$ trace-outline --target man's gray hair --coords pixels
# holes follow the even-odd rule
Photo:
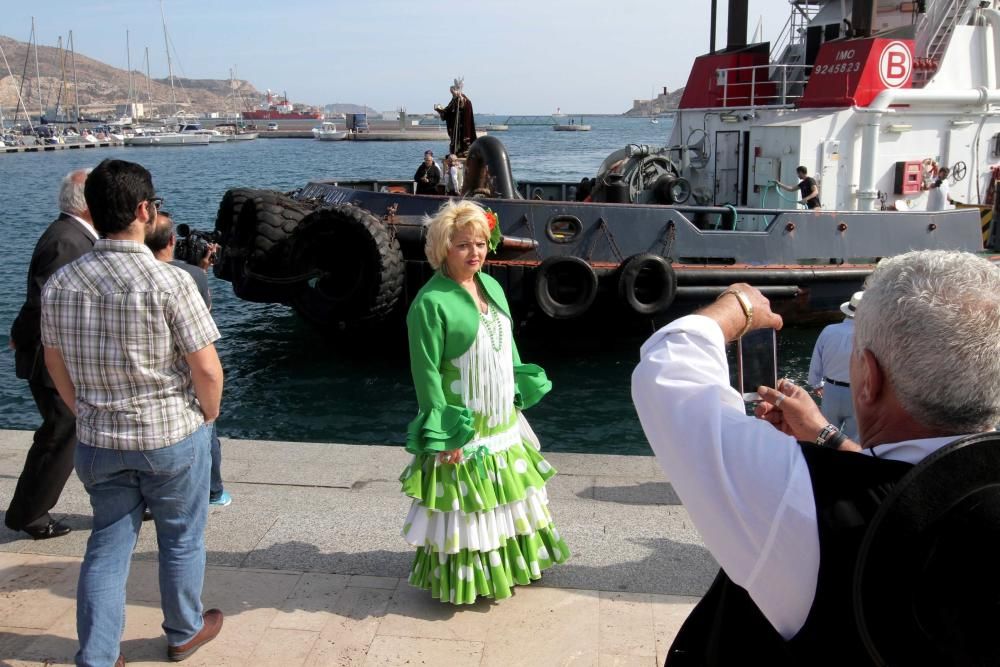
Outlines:
[[[1000,421],[1000,268],[984,258],[972,254],[952,251],[916,251],[883,260],[869,278],[855,317],[855,354],[867,349],[874,355],[889,379],[904,410],[923,425],[956,434],[978,432],[994,428]]]
[[[93,169],[87,168],[72,171],[62,179],[58,199],[59,210],[68,213],[78,214],[89,210],[84,194],[85,180]]]

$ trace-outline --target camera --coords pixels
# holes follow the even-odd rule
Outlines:
[[[192,265],[200,265],[209,253],[209,244],[219,244],[222,235],[217,231],[210,232],[204,232],[192,229],[186,223],[177,225],[176,231],[177,237],[175,244],[174,257]],[[214,255],[210,258],[210,262],[215,262]]]

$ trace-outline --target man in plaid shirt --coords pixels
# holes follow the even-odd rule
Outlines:
[[[81,570],[77,593],[78,665],[125,665],[119,651],[124,619],[126,581],[145,506],[153,511],[159,547],[159,580],[169,660],[181,661],[218,634],[222,626],[221,610],[203,611],[201,596],[205,567],[204,531],[207,515],[211,423],[218,417],[224,376],[214,345],[220,335],[189,274],[155,259],[143,241],[156,222],[158,202],[150,173],[139,164],[106,159],[86,178],[85,195],[100,238],[91,253],[63,267],[46,284],[42,297],[42,335],[46,365],[63,400],[77,415],[76,471],[92,499],[93,525]]]

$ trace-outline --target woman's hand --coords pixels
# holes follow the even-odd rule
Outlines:
[[[444,451],[437,454],[437,459],[438,463],[455,464],[460,463],[463,458],[463,452],[461,448],[452,450]]]

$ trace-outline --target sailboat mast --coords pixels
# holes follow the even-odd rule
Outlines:
[[[145,49],[145,61],[146,67],[147,89],[147,104],[150,105],[150,109],[152,109],[151,82],[150,74],[149,51],[148,52],[148,45]]]
[[[170,55],[170,51],[162,0],[160,2],[161,20],[163,31],[168,67],[168,72],[171,90],[171,101],[174,108],[173,113],[176,118],[177,115],[177,106],[174,88],[174,84],[172,70],[172,63]]]
[[[73,33],[70,29],[68,37],[71,53],[71,58],[73,73],[73,84],[75,105],[76,117],[76,122],[79,122],[81,118],[79,98],[79,93],[77,81],[77,74],[75,56],[75,44],[73,38]]]
[[[131,116],[133,112],[133,74],[131,66],[130,47],[130,40],[129,31],[126,29],[126,44],[127,56],[128,78],[127,116]]]
[[[38,57],[38,51],[37,36],[35,28],[35,20],[32,16],[32,39],[34,43],[34,56],[36,68],[36,93],[38,98],[38,102],[40,115],[39,114],[40,121],[44,114],[43,102],[41,93],[40,72]]]

